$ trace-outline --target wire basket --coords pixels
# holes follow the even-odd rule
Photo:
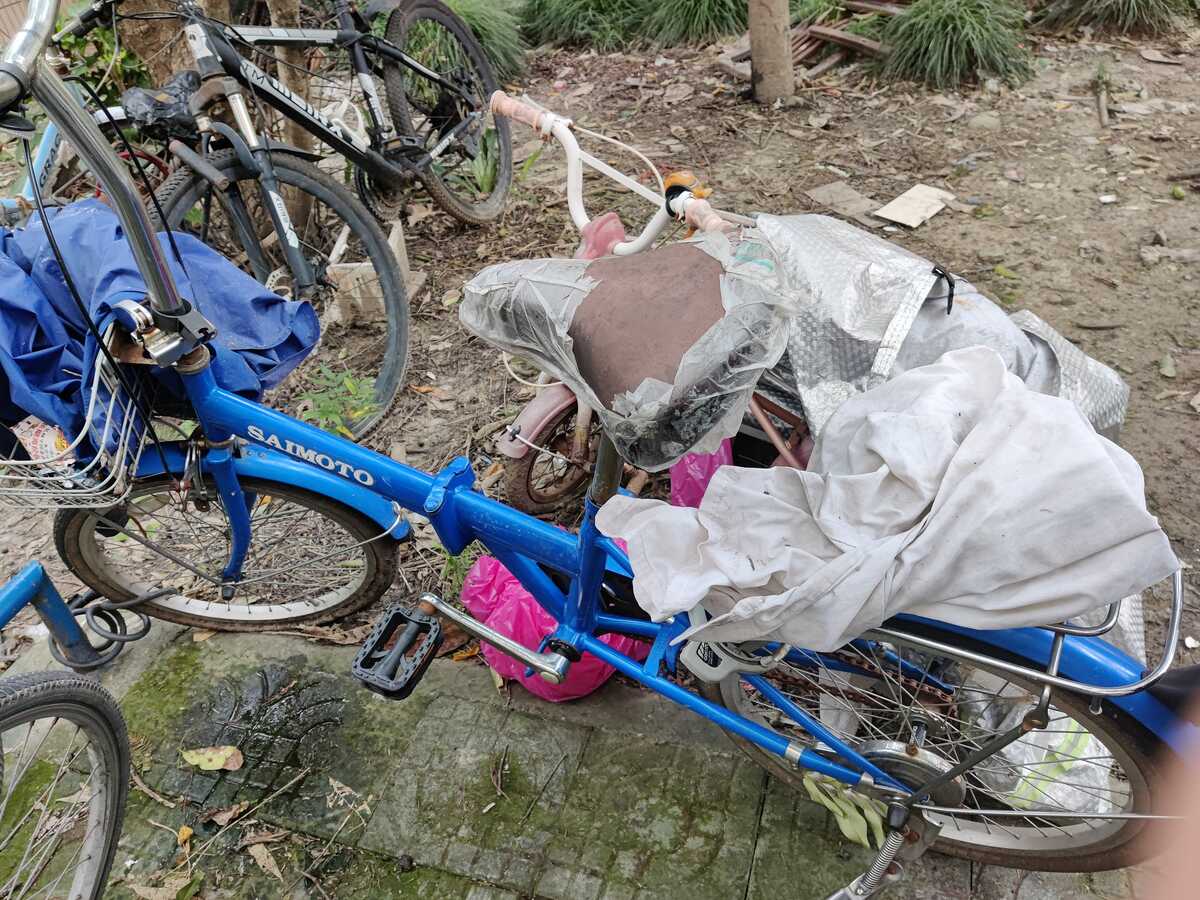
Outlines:
[[[27,436],[40,432],[39,447],[25,447],[32,458],[28,460],[0,458],[0,506],[39,509],[64,507],[83,508],[107,508],[123,500],[131,489],[133,475],[148,437],[149,428],[142,417],[137,400],[125,390],[117,373],[102,354],[98,354],[90,381],[84,425],[71,441],[47,424],[26,429]]]

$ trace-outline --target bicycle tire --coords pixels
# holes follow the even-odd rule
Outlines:
[[[86,782],[90,794],[74,802],[88,804],[88,827],[84,829],[83,839],[95,841],[82,861],[88,868],[73,877],[69,897],[96,900],[103,896],[121,832],[129,786],[130,750],[126,726],[117,704],[110,694],[93,679],[67,672],[40,672],[0,679],[0,734],[28,725],[31,734],[35,722],[55,719],[45,731],[52,732],[57,722],[65,720],[87,734],[89,746],[95,746],[102,769],[102,790],[91,791],[91,774]],[[9,773],[4,772],[5,809],[0,815],[0,821],[9,822],[7,802],[18,802],[24,792],[20,788],[10,794]],[[18,877],[8,868],[13,858],[7,853],[0,860],[0,891],[4,891],[9,879]],[[31,845],[40,837],[36,826],[29,838]],[[35,751],[40,753],[50,742],[43,738]],[[44,842],[49,838],[42,834],[38,852],[45,853]],[[33,767],[32,760],[22,771],[22,781]],[[43,862],[42,872],[56,870]],[[11,766],[10,754],[6,751],[5,762]],[[95,766],[98,760],[89,752],[89,758]],[[57,804],[67,802],[59,797]]]
[[[539,516],[551,514],[582,498],[590,479],[590,463],[595,457],[595,441],[593,441],[587,467],[570,467],[558,473],[548,487],[539,484],[539,466],[547,464],[546,454],[532,447],[519,459],[503,457],[505,495],[511,505],[520,511]],[[545,446],[565,455],[570,453],[578,409],[577,404],[573,404],[549,421],[541,431],[526,438],[539,447]],[[592,430],[595,435],[599,434],[599,420],[593,419]],[[552,460],[549,465],[557,465],[557,460]]]
[[[486,225],[496,221],[502,213],[512,181],[512,152],[510,128],[506,119],[492,116],[486,109],[492,94],[498,87],[485,53],[467,25],[440,0],[408,0],[389,13],[385,34],[386,40],[405,51],[407,35],[419,22],[425,21],[445,29],[452,37],[473,69],[473,74],[481,95],[477,101],[491,120],[497,139],[497,180],[488,197],[481,202],[467,202],[454,193],[441,175],[428,166],[418,170],[418,177],[434,202],[453,217],[466,224]],[[396,63],[383,61],[385,93],[393,122],[401,134],[418,135],[414,104],[405,85],[406,68]]]
[[[309,163],[287,153],[273,153],[272,161],[279,183],[303,193],[325,205],[348,226],[355,239],[359,241],[379,280],[386,321],[386,336],[381,345],[382,361],[373,383],[373,403],[370,411],[346,423],[346,436],[358,441],[369,435],[381,422],[394,403],[402,386],[408,360],[409,324],[409,302],[395,257],[379,225],[369,211],[341,185]],[[164,219],[160,219],[158,210],[150,209],[151,224],[158,230],[180,230],[188,214],[211,188],[207,181],[187,167],[181,167],[155,191]],[[258,191],[255,176],[241,165],[233,150],[220,150],[208,155],[205,160],[232,180]]]
[[[377,601],[394,581],[397,570],[396,541],[381,536],[384,528],[355,509],[311,491],[267,480],[242,478],[243,493],[256,497],[252,518],[274,502],[275,510],[266,514],[280,519],[287,544],[285,548],[252,524],[252,538],[243,577],[247,585],[255,577],[254,562],[257,557],[280,573],[274,590],[252,588],[247,602],[246,586],[241,587],[231,603],[206,599],[217,594],[213,587],[180,588],[178,580],[187,570],[158,553],[139,564],[134,543],[122,542],[120,536],[99,534],[96,526],[108,510],[60,509],[54,519],[54,542],[61,559],[84,584],[112,600],[125,601],[164,585],[186,592],[146,602],[140,609],[156,618],[211,630],[247,632],[266,631],[303,624],[321,624],[336,620]],[[284,583],[285,577],[302,578],[304,561],[328,549],[339,533],[363,551],[363,569],[356,582],[338,584],[312,601]],[[138,482],[120,509],[134,520],[152,504],[144,498],[160,498],[177,492],[173,477],[160,476]],[[153,516],[166,505],[153,508],[136,524],[149,535],[170,530],[164,516]],[[210,555],[188,560],[214,576],[226,564],[221,544]],[[223,511],[208,518],[199,517],[185,523],[194,535],[200,522],[204,530],[229,531]],[[270,555],[272,547],[297,556],[298,564],[276,563]],[[293,525],[279,510],[288,503],[302,511]],[[211,505],[219,509],[220,501],[214,483],[205,479]],[[305,526],[315,531],[309,544],[302,543]],[[334,559],[334,567],[349,568],[348,557]],[[333,526],[320,528],[320,519]]]
[[[1130,866],[1155,854],[1159,848],[1156,824],[1142,820],[1124,820],[1110,834],[1089,825],[1078,827],[1081,834],[1095,838],[1093,847],[1050,846],[1040,849],[985,846],[962,839],[964,831],[955,827],[958,817],[945,826],[931,848],[944,854],[976,862],[1036,871],[1069,872],[1094,872]],[[1107,750],[1114,748],[1134,796],[1138,813],[1159,812],[1159,798],[1154,794],[1164,748],[1160,740],[1107,701],[1098,715],[1091,712],[1088,698],[1064,692],[1054,692],[1051,713],[1058,709],[1083,728],[1088,735],[1101,735]],[[732,742],[773,778],[806,796],[802,771],[733,732],[725,730]],[[731,710],[745,714],[750,686],[744,685],[735,673],[717,684],[697,679],[702,696]],[[996,653],[995,648],[972,642],[931,622],[922,625],[920,635],[1040,669],[1041,664],[1013,654]],[[985,838],[976,830],[980,840],[1003,843],[1007,838],[995,825],[996,831]],[[1011,835],[1011,823],[1021,819],[1000,819],[1001,826]],[[824,695],[841,704],[845,702],[828,689]],[[1008,683],[1020,686],[1020,680],[1003,674]],[[1054,839],[1067,830],[1057,826]],[[1030,818],[1053,819],[1051,814]],[[796,732],[783,732],[794,739]],[[772,706],[777,715],[785,716]]]

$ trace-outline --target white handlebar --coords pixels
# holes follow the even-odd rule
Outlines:
[[[730,221],[753,224],[743,217],[717,213],[707,202],[686,191],[673,201],[671,210],[661,196],[582,150],[573,132],[571,120],[512,97],[500,90],[491,96],[490,106],[494,114],[528,124],[540,133],[544,139],[551,137],[557,140],[565,152],[567,165],[567,193],[568,209],[575,226],[582,231],[590,222],[583,200],[583,168],[585,164],[645,198],[656,206],[657,210],[638,236],[632,240],[616,243],[611,252],[615,255],[628,255],[640,252],[649,247],[675,217],[683,218],[692,226],[704,231],[721,230],[731,227]]]

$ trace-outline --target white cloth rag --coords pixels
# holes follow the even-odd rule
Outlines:
[[[1146,507],[1141,469],[1128,453],[1098,434],[1070,401],[1030,391],[991,348],[973,347],[954,351],[846,401],[831,417],[815,448],[808,470],[722,467],[713,478],[698,509],[672,507],[660,501],[614,496],[599,512],[597,524],[605,534],[627,540],[638,602],[657,622],[702,605],[714,617],[685,634],[716,641],[779,640],[818,651],[831,651],[902,611],[972,628],[1022,627],[1060,622],[1143,590],[1179,567],[1166,536]]]

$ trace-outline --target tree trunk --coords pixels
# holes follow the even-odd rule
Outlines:
[[[282,84],[297,95],[307,100],[309,93],[309,80],[304,49],[293,47],[274,47],[273,52],[281,61],[277,66],[277,77]],[[300,28],[300,0],[266,0],[272,26],[283,28]],[[285,119],[283,126],[283,141],[305,150],[312,150],[313,140],[302,126]]]
[[[161,86],[173,72],[194,66],[189,52],[180,21],[172,18],[159,19],[129,20],[120,23],[118,27],[122,45],[139,57],[148,68],[153,86]],[[119,11],[124,15],[131,15],[163,11],[164,5],[160,0],[124,0]]]
[[[752,74],[751,81],[755,98],[759,103],[770,104],[781,98],[793,96],[794,90],[794,78],[790,38],[790,17],[788,0],[749,0],[749,31],[751,50]]]

